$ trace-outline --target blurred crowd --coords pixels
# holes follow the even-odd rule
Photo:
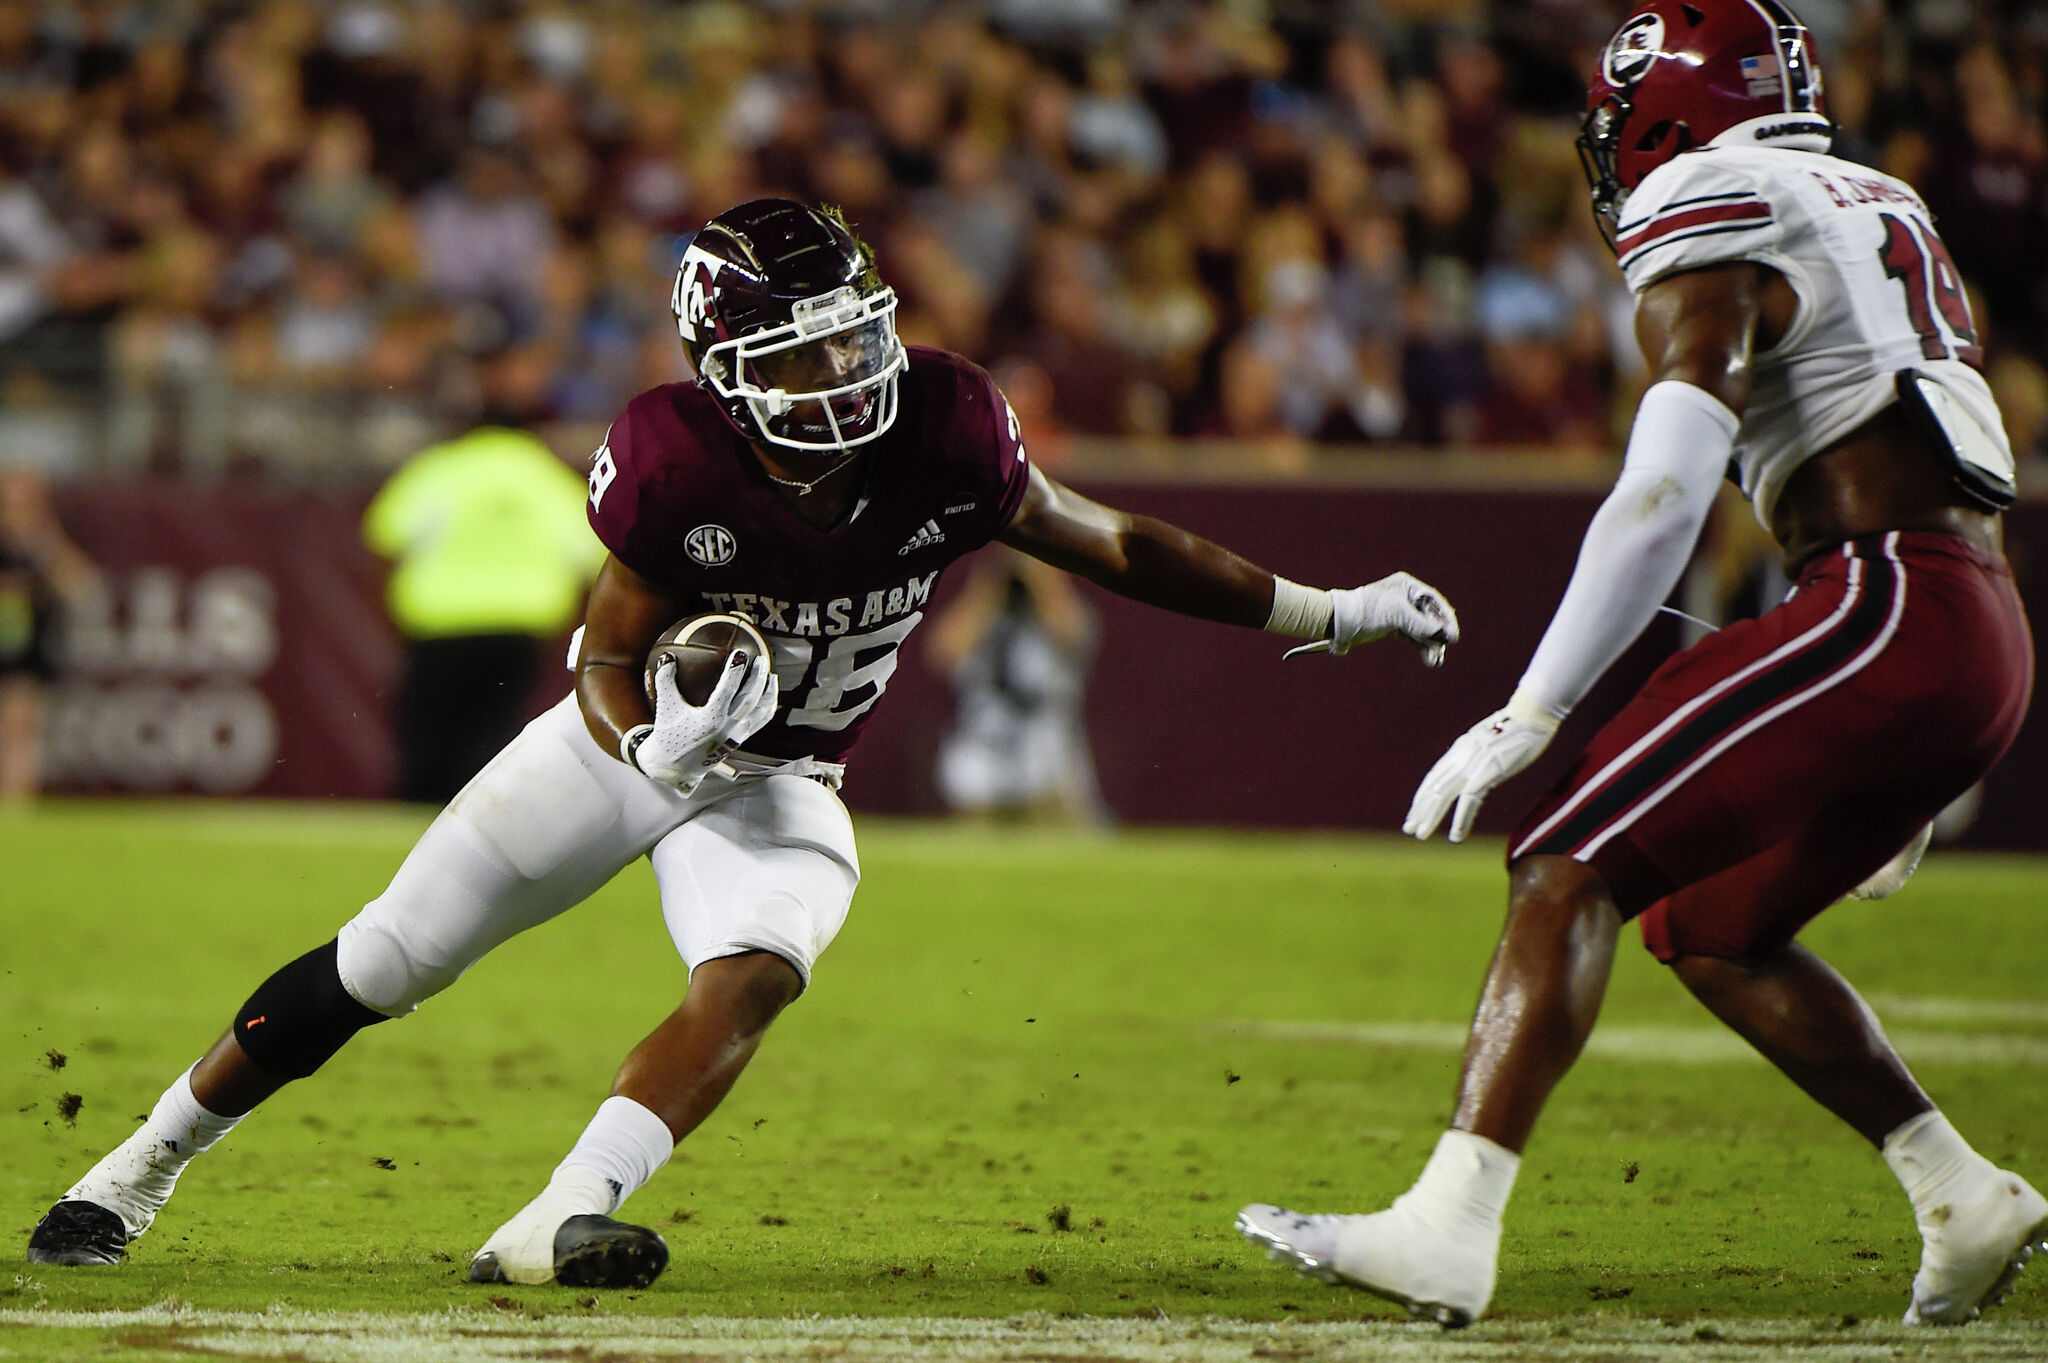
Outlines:
[[[0,438],[17,459],[207,471],[255,460],[294,470],[378,472],[475,419],[603,424],[634,391],[685,374],[667,304],[672,267],[689,232],[723,207],[765,193],[839,204],[877,248],[908,340],[962,350],[997,373],[1045,458],[1072,435],[1219,436],[1280,457],[1328,443],[1535,447],[1606,454],[1628,418],[1638,371],[1625,292],[1588,215],[1574,144],[1586,73],[1626,5],[1612,0],[604,0],[138,0],[0,1]],[[2021,0],[1807,0],[1845,153],[1921,185],[1974,295],[2015,442],[2037,456],[2048,424],[2048,137],[2048,8]]]

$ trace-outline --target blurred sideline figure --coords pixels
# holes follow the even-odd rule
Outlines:
[[[490,395],[481,425],[454,440],[424,450],[401,468],[374,497],[364,517],[368,547],[394,564],[385,595],[390,616],[407,639],[407,662],[397,706],[400,799],[445,804],[518,729],[546,664],[546,650],[570,628],[604,553],[582,517],[584,483],[542,440],[518,428],[530,415],[515,397],[520,356],[495,360],[486,385]]]
[[[54,620],[60,605],[95,589],[99,578],[93,564],[66,535],[56,515],[47,482],[38,474],[24,469],[0,470],[0,801],[22,801],[34,796],[41,784],[45,687],[55,672],[51,649]]]
[[[1470,1031],[1452,1122],[1413,1188],[1377,1215],[1304,1215],[1258,1204],[1240,1213],[1239,1230],[1304,1272],[1378,1293],[1451,1327],[1480,1317],[1492,1297],[1505,1208],[1529,1134],[1593,1029],[1624,923],[1637,919],[1644,943],[1708,1009],[1881,1152],[1911,1201],[1924,1246],[1904,1323],[1963,1324],[2000,1299],[2048,1230],[2048,1198],[1972,1149],[1921,1088],[1858,993],[1795,936],[1843,896],[1883,897],[1911,876],[1936,815],[1989,771],[2017,735],[2033,688],[2033,643],[2003,550],[1999,511],[2013,500],[2014,465],[1959,280],[1920,196],[1905,182],[1833,156],[1810,33],[1775,0],[1647,0],[1606,46],[1580,139],[1595,204],[1638,305],[1636,332],[1653,381],[1639,404],[1621,475],[1590,526],[1564,597],[1508,705],[1457,739],[1419,786],[1403,829],[1426,840],[1449,813],[1451,841],[1464,839],[1487,792],[1537,759],[1563,718],[1651,620],[1684,571],[1725,470],[1731,469],[1780,548],[1797,591],[1758,618],[1719,629],[1666,661],[1509,837],[1510,911]]]
[[[847,758],[946,566],[994,539],[1155,607],[1279,634],[1335,654],[1391,633],[1410,639],[1432,665],[1456,639],[1456,619],[1441,596],[1405,573],[1339,592],[1296,585],[1171,525],[1101,506],[1062,487],[1030,463],[1008,404],[984,371],[952,352],[902,345],[895,330],[896,296],[840,215],[768,198],[717,214],[684,250],[670,299],[696,382],[663,384],[630,401],[592,458],[588,518],[610,553],[591,593],[576,660],[576,693],[527,726],[434,821],[381,895],[326,942],[262,982],[214,1047],[166,1090],[142,1127],[69,1189],[30,1236],[33,1263],[116,1264],[161,1211],[185,1165],[285,1082],[312,1074],[361,1028],[409,1013],[503,941],[569,910],[642,855],[650,859],[664,917],[690,975],[683,1001],[622,1063],[608,1097],[541,1193],[490,1236],[471,1258],[471,1281],[645,1287],[665,1268],[669,1250],[658,1233],[611,1217],[722,1100],[842,926],[861,872],[850,819],[837,794]],[[725,672],[700,705],[683,698],[671,659],[647,677],[649,649],[672,622],[707,611],[744,614],[766,642]]]
[[[1106,821],[1083,719],[1085,691],[1097,630],[1093,613],[1066,575],[1013,551],[991,547],[949,609],[933,622],[932,662],[953,682],[956,716],[939,748],[936,772],[939,793],[950,810],[966,816],[1096,826]]]

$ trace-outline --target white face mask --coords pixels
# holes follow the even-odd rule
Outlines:
[[[705,350],[701,377],[721,399],[743,399],[763,439],[777,446],[808,451],[840,450],[871,441],[888,430],[896,415],[898,378],[908,359],[893,326],[898,299],[888,287],[863,297],[850,287],[794,304],[792,322],[712,345]]]

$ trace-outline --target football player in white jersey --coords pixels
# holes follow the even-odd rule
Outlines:
[[[1651,373],[1616,485],[1588,528],[1575,572],[1530,665],[1506,706],[1459,737],[1419,786],[1404,831],[1426,840],[1449,814],[1451,841],[1465,838],[1488,791],[1534,762],[1565,716],[1650,621],[1686,565],[1725,469],[1781,546],[1797,590],[1765,617],[1725,628],[1668,660],[1524,819],[1509,841],[1510,911],[1470,1031],[1453,1120],[1413,1189],[1376,1215],[1307,1215],[1259,1204],[1239,1214],[1240,1231],[1304,1273],[1378,1293],[1449,1326],[1481,1316],[1493,1291],[1503,1211],[1533,1124],[1593,1028],[1623,924],[1637,919],[1646,945],[1718,1017],[1881,1151],[1909,1196],[1924,1242],[1905,1322],[1961,1324],[2001,1297],[2048,1230],[2048,1199],[1972,1150],[1919,1086],[1856,991],[1794,936],[1842,896],[1888,894],[1911,874],[1933,815],[1980,778],[2012,742],[2032,693],[2032,642],[2002,553],[1998,511],[2013,498],[2013,456],[1977,364],[1979,347],[1962,285],[1918,194],[1897,179],[1833,157],[1810,34],[1777,0],[1646,0],[1605,48],[1580,141],[1599,216],[1638,303],[1637,334]]]

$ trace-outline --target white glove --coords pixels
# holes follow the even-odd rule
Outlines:
[[[773,719],[780,691],[767,656],[755,655],[744,669],[727,667],[703,706],[691,705],[676,687],[674,658],[663,658],[655,674],[655,723],[637,727],[622,738],[621,750],[628,762],[650,778],[671,785],[686,795],[692,794],[705,777],[712,774],[732,775],[723,758]]]
[[[1447,837],[1451,843],[1461,842],[1468,836],[1484,798],[1494,787],[1532,764],[1546,748],[1563,717],[1518,690],[1505,708],[1477,724],[1457,739],[1427,774],[1416,791],[1402,831],[1424,841],[1432,835],[1455,800],[1456,809]]]
[[[1850,898],[1860,900],[1877,900],[1886,898],[1900,890],[1912,878],[1931,840],[1934,825],[1930,824],[1923,828],[1905,848],[1870,877],[1848,893]]]
[[[1418,647],[1425,664],[1434,668],[1443,662],[1447,646],[1459,640],[1456,613],[1441,593],[1405,572],[1398,572],[1368,585],[1331,591],[1332,615],[1330,638],[1291,648],[1284,656],[1321,650],[1340,656],[1354,646],[1392,634],[1400,634]]]

